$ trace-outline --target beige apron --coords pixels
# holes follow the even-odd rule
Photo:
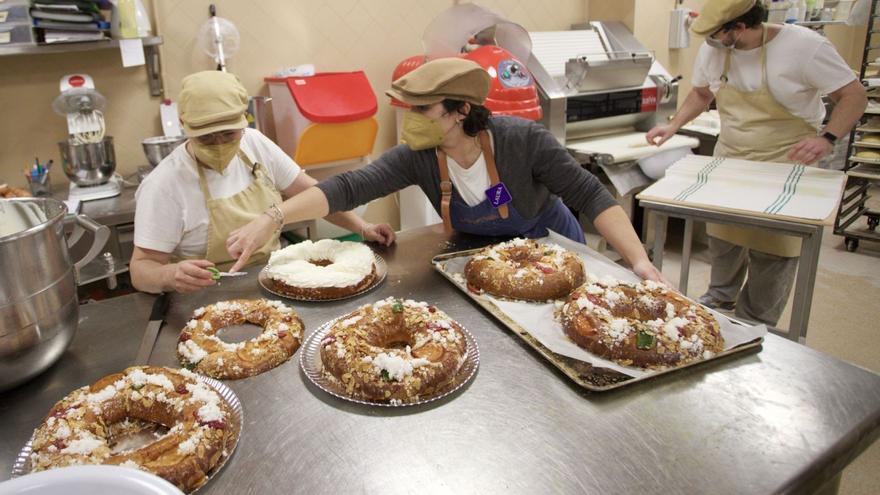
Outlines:
[[[715,96],[722,124],[719,139],[714,152],[715,156],[720,156],[747,160],[771,162],[789,162],[786,156],[792,146],[803,139],[817,134],[817,128],[802,118],[794,115],[774,98],[767,85],[766,56],[767,28],[764,24],[761,51],[761,62],[762,80],[761,87],[754,91],[741,91],[727,84],[727,78],[730,66],[730,50],[726,55],[721,85]],[[707,233],[712,236],[754,250],[785,257],[800,256],[800,238],[772,233],[767,231],[719,224],[707,224]]]
[[[254,179],[250,185],[240,192],[227,198],[217,199],[212,198],[208,188],[203,166],[197,165],[200,187],[205,198],[209,219],[207,238],[207,248],[205,258],[224,270],[232,266],[234,262],[226,250],[226,242],[231,232],[245,225],[260,215],[274,204],[280,204],[283,198],[257,162],[252,162],[243,151],[239,150],[238,155],[243,162],[250,165]],[[280,248],[279,236],[274,237],[251,255],[247,265],[265,262],[270,252]]]

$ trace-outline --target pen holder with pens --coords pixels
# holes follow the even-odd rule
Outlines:
[[[35,197],[45,197],[51,195],[51,186],[49,178],[49,173],[46,172],[38,178],[31,179],[29,183],[29,187],[31,194]]]

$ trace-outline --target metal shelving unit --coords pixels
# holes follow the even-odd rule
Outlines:
[[[880,158],[864,157],[856,156],[861,151],[880,152],[878,143],[866,143],[862,141],[864,133],[875,133],[880,137],[880,109],[867,109],[861,123],[852,131],[847,152],[847,160],[844,170],[847,176],[846,182],[834,227],[834,233],[845,238],[846,249],[851,252],[857,250],[860,240],[880,241],[880,234],[876,231],[880,220],[880,210],[870,208],[867,203],[871,195],[871,186],[880,187]],[[868,68],[877,66],[871,53],[880,53],[880,35],[875,40],[874,35],[880,33],[876,25],[880,16],[877,11],[880,0],[871,0],[870,21],[866,36],[859,78],[869,89],[869,100],[880,103],[880,85],[869,84],[866,80],[866,72]],[[867,218],[867,229],[859,227],[858,221],[863,218]]]
[[[49,44],[21,44],[6,46],[0,45],[0,56],[18,56],[25,55],[30,56],[57,53],[85,52],[119,47],[119,40],[107,39],[107,40]],[[162,96],[164,91],[160,74],[160,60],[158,47],[163,43],[163,38],[159,36],[141,38],[144,47],[145,57],[145,62],[151,94],[153,96]]]

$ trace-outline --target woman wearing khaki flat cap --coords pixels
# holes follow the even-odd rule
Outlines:
[[[187,141],[164,159],[141,184],[136,194],[135,246],[130,264],[132,282],[135,288],[147,292],[175,291],[192,292],[214,284],[211,273],[206,268],[214,266],[226,268],[235,260],[226,253],[225,242],[231,232],[260,217],[266,218],[272,227],[259,245],[255,247],[250,263],[264,262],[270,252],[280,247],[278,233],[282,225],[280,207],[283,197],[293,197],[317,183],[277,146],[257,130],[248,128],[245,113],[248,98],[246,90],[235,75],[226,72],[204,71],[183,78],[178,104]],[[362,234],[367,240],[390,244],[395,236],[389,225],[369,225],[352,212],[341,211],[326,218],[342,227]]]
[[[299,221],[323,216],[330,212],[346,210],[414,184],[421,188],[441,215],[447,229],[480,235],[542,237],[550,229],[578,242],[584,242],[583,231],[567,205],[587,215],[598,230],[640,277],[662,281],[662,276],[650,262],[625,213],[596,177],[579,166],[568,153],[544,127],[531,121],[513,117],[495,117],[482,105],[488,94],[492,76],[474,62],[458,58],[444,58],[429,62],[393,82],[392,87],[386,94],[410,105],[402,124],[402,144],[389,150],[368,166],[330,178],[280,205],[286,221]],[[273,227],[268,218],[258,218],[231,234],[226,244],[230,256],[238,259],[236,267],[244,263],[269,236]]]

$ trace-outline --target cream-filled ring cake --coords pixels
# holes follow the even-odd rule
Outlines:
[[[370,286],[376,277],[375,257],[371,249],[362,243],[325,239],[316,242],[304,241],[271,253],[270,258],[265,270],[269,280],[271,290],[291,297],[305,299],[333,299],[342,298],[356,293]]]

